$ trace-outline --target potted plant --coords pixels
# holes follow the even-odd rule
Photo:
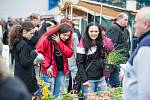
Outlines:
[[[120,52],[124,51],[122,49],[120,50],[115,50],[109,53],[108,56],[108,62],[105,66],[105,71],[108,71],[113,72],[115,66],[116,66],[122,63],[126,63],[127,59],[127,57],[126,57]]]
[[[109,53],[108,58],[108,62],[111,64],[117,65],[118,64],[125,63],[127,61],[127,57],[126,57],[122,54],[120,53],[124,50],[120,49],[122,50],[115,50]]]

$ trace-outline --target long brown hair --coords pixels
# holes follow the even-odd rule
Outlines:
[[[32,23],[28,21],[29,22],[25,22],[21,25],[14,25],[10,30],[8,41],[9,41],[9,45],[10,49],[12,49],[17,41],[20,41],[18,40],[22,37],[23,31],[24,30],[29,31],[33,29],[34,28],[36,27],[32,24]]]
[[[10,29],[9,37],[8,40],[10,49],[12,49],[14,45],[19,39],[22,35],[22,33],[20,29],[21,29],[21,26],[19,25],[15,25],[11,27],[13,28]]]

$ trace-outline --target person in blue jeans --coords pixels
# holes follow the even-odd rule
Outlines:
[[[86,97],[88,93],[97,92],[103,92],[107,90],[107,86],[105,78],[103,74],[104,68],[104,62],[103,53],[106,48],[104,48],[109,46],[106,43],[104,46],[102,35],[101,28],[99,24],[93,22],[88,24],[82,38],[81,38],[80,42],[77,47],[77,63],[78,71],[80,75],[82,83],[83,95]]]
[[[52,82],[52,88],[53,96],[57,96],[56,97],[63,93],[63,91],[65,79],[64,77],[69,74],[68,64],[68,60],[67,58],[71,57],[73,55],[72,42],[72,28],[69,24],[65,23],[62,23],[47,30],[47,32],[43,34],[43,35],[40,39],[36,46],[36,51],[40,53],[44,56],[45,59],[41,64],[40,74],[41,72],[44,80],[45,81]]]

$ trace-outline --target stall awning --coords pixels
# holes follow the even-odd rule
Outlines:
[[[101,15],[100,11],[98,12],[92,10],[84,7],[82,6],[76,5],[72,5],[73,10],[74,14],[74,15],[79,15],[83,16],[87,13],[88,13],[95,16],[102,16],[106,18],[110,19],[114,18],[112,16],[108,16],[103,14]],[[79,12],[80,11],[75,11],[78,10],[83,11],[81,12],[80,13],[83,13],[81,14],[76,14],[74,13],[79,13]]]
[[[115,16],[121,12],[125,11],[129,11],[129,10],[117,7],[102,3],[98,2],[83,0],[80,1],[80,3],[79,1],[77,5],[80,6],[85,7],[83,8],[89,9],[94,12],[97,13],[101,13],[102,11],[102,15],[104,15],[112,17],[117,17]],[[132,15],[135,15],[136,13],[136,11],[130,11]]]
[[[93,1],[84,0],[80,0],[76,5],[72,4],[73,12],[73,16],[86,16],[87,13],[89,13],[95,16],[99,16],[101,15],[105,17],[112,18],[110,19],[117,17],[115,16],[121,12],[126,11],[131,13],[129,14],[135,15],[137,11],[133,11],[122,8],[117,7],[102,3]],[[68,4],[67,2],[65,7],[64,5],[64,9],[68,9],[69,7],[69,10],[71,6],[68,5],[72,5],[71,4],[69,1]]]

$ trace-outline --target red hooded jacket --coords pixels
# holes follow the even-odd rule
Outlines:
[[[58,73],[55,60],[54,55],[54,44],[52,44],[52,48],[51,49],[50,43],[50,42],[47,37],[49,36],[47,35],[56,34],[57,34],[59,26],[54,26],[45,33],[43,35],[40,39],[36,46],[36,48],[37,52],[43,54],[43,55],[45,59],[46,60],[42,62],[41,65],[41,69],[40,71],[45,74],[47,74],[47,69],[48,69],[50,65],[50,60],[52,56],[52,63],[53,76],[56,77]],[[65,75],[69,73],[68,66],[68,60],[67,58],[71,57],[73,55],[72,42],[71,44],[72,40],[71,42],[72,34],[68,40],[64,42],[60,40],[57,44],[60,50],[63,54],[64,58],[64,73]],[[51,51],[52,49],[52,54],[51,56]]]

